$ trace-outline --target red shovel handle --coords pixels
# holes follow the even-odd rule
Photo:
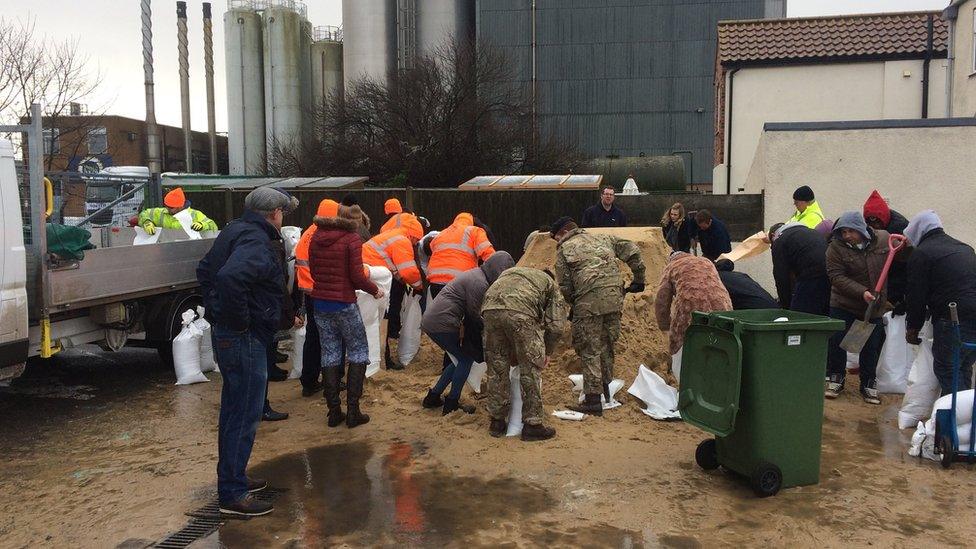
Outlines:
[[[889,253],[875,289],[875,294],[879,296],[887,278],[889,270],[896,254],[904,245],[907,239],[903,235],[891,234],[888,240]]]

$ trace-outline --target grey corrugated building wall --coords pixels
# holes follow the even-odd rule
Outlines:
[[[586,153],[597,157],[680,154],[686,161],[686,172],[694,184],[712,182],[714,121],[714,79],[717,23],[721,20],[785,17],[787,0],[526,0],[478,0],[477,23],[479,41],[505,49],[515,64],[516,78],[531,87],[534,56],[538,113],[541,127],[576,141]],[[536,41],[535,56],[532,50],[533,33]]]

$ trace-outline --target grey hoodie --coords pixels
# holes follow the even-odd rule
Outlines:
[[[834,240],[843,241],[841,234],[841,229],[851,229],[856,231],[862,235],[866,242],[870,242],[872,237],[862,213],[855,211],[849,211],[842,214],[838,219],[834,225],[833,232]]]
[[[944,228],[941,220],[934,210],[926,210],[914,216],[904,231],[904,235],[908,240],[911,245],[917,247],[923,236],[930,231],[939,228]]]
[[[422,326],[423,331],[429,334],[458,332],[464,321],[481,323],[481,309],[484,296],[489,286],[506,270],[515,266],[514,260],[508,252],[498,250],[479,267],[462,273],[444,287],[433,301],[429,304],[423,317]]]

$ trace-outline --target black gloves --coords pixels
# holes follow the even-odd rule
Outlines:
[[[642,293],[645,289],[645,284],[636,282],[632,282],[630,286],[624,289],[624,293]]]

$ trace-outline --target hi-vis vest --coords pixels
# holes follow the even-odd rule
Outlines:
[[[317,227],[313,224],[304,231],[295,249],[295,266],[296,280],[300,289],[307,293],[311,292],[314,283],[311,275],[309,262],[311,241],[316,231]]]
[[[401,228],[402,224],[402,220],[404,216],[408,216],[413,214],[402,212],[397,214],[396,214],[386,221],[381,228],[380,232],[381,234],[395,229]]]
[[[413,245],[403,229],[396,229],[392,231],[384,232],[367,242],[363,247],[363,262],[371,266],[388,268],[398,278],[404,283],[417,289],[421,289],[423,285],[419,268],[416,263]]]
[[[428,266],[427,278],[431,283],[446,284],[463,272],[477,267],[479,259],[483,261],[487,260],[495,251],[484,230],[473,225],[454,224],[443,231],[432,241],[430,246],[432,254]]]

